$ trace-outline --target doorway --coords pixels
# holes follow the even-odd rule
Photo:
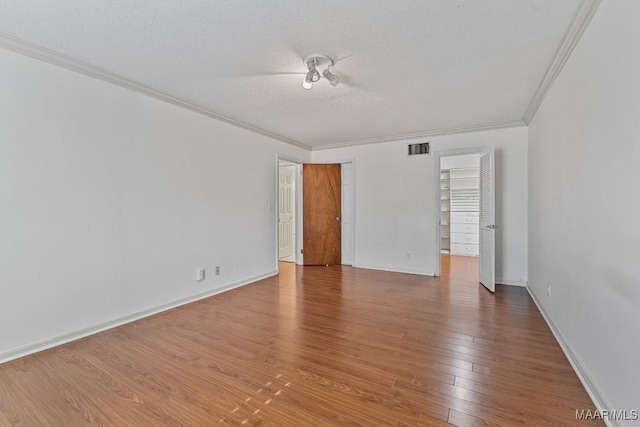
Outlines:
[[[296,229],[297,220],[296,209],[296,184],[297,178],[296,170],[299,170],[299,165],[290,161],[279,159],[278,164],[278,261],[295,263],[297,250],[296,238],[297,234]]]
[[[301,265],[305,264],[304,254],[305,248],[303,243],[305,235],[304,228],[309,219],[313,219],[313,215],[305,216],[303,205],[305,204],[303,170],[306,165],[302,161],[277,155],[277,180],[278,184],[276,205],[278,209],[275,216],[277,221],[276,242],[277,261],[292,262]],[[332,262],[322,262],[321,265],[337,263],[344,265],[355,265],[355,163],[353,159],[333,163],[333,167],[338,167],[338,176],[334,183],[329,185],[334,195],[326,193],[325,197],[331,198],[336,201],[339,211],[332,213],[331,217],[333,224],[339,224],[338,255]],[[329,166],[329,164],[317,164],[322,170],[322,165]],[[314,196],[321,197],[320,193]]]
[[[436,153],[435,160],[436,184],[437,252],[436,275],[446,276],[451,279],[459,278],[465,281],[473,280],[481,283],[492,293],[495,289],[495,225],[493,151],[478,149],[445,151]]]
[[[475,154],[468,155],[446,156],[440,158],[440,255],[442,275],[452,278],[458,275],[469,281],[478,281],[479,233],[479,155]]]

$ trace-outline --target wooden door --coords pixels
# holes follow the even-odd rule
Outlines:
[[[303,164],[303,253],[304,265],[334,265],[341,264],[341,164]]]

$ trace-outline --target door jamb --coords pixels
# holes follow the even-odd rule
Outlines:
[[[295,241],[295,265],[303,265],[303,255],[299,252],[302,247],[302,214],[302,185],[301,168],[304,161],[295,157],[279,154],[276,155],[276,205],[274,210],[275,228],[275,255],[276,269],[279,274],[279,214],[279,169],[281,160],[293,163],[295,164],[294,178],[295,194],[295,201],[294,212],[296,236]]]

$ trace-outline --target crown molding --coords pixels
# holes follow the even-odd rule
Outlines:
[[[342,142],[333,144],[327,144],[319,146],[315,146],[311,149],[315,151],[364,145],[399,141],[457,134],[461,134],[475,132],[501,129],[521,127],[527,125],[522,121],[518,120],[492,124],[479,125],[451,128],[391,136],[378,138],[374,138]]]
[[[554,82],[560,73],[571,54],[591,20],[602,0],[583,0],[563,38],[563,39],[555,54],[554,58],[543,77],[529,105],[523,118],[523,122],[527,125],[531,122],[537,111]]]
[[[255,133],[301,148],[314,151],[337,148],[430,137],[525,126],[530,123],[547,94],[595,13],[602,0],[583,0],[576,13],[556,53],[530,103],[522,120],[491,124],[452,128],[375,138],[348,141],[317,146],[312,146],[259,128],[226,116],[194,103],[163,92],[136,81],[123,77],[82,61],[0,32],[0,47],[94,78],[134,91]]]
[[[311,146],[259,128],[226,116],[194,103],[174,96],[150,87],[142,83],[115,74],[80,60],[71,57],[8,35],[0,32],[0,47],[27,56],[100,80],[122,87],[183,108],[263,136],[275,139],[304,149],[311,150]]]

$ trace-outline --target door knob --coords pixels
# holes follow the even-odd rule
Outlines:
[[[336,220],[339,221],[340,221],[340,217],[336,217]]]

